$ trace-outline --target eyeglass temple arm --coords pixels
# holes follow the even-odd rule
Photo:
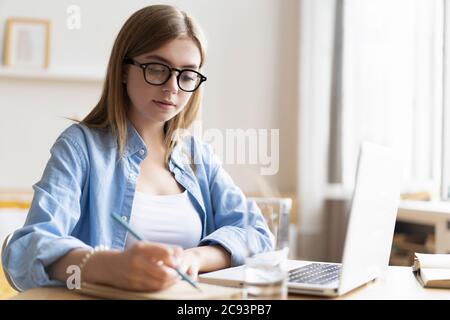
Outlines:
[[[126,64],[131,64],[142,68],[142,65],[130,58],[127,58],[122,61]]]

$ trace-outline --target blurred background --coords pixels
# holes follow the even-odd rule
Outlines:
[[[75,0],[0,0],[0,43],[3,49],[0,70],[0,238],[23,224],[32,194],[31,186],[39,180],[49,156],[49,150],[58,135],[72,123],[64,117],[83,118],[99,99],[113,41],[122,25],[134,11],[151,4],[172,4],[194,16],[204,30],[208,43],[208,56],[203,72],[208,78],[200,118],[203,131],[223,133],[238,129],[270,133],[264,141],[259,135],[259,144],[266,145],[267,155],[277,170],[269,175],[260,172],[268,163],[224,162],[224,167],[247,195],[257,197],[291,197],[294,203],[291,213],[291,257],[304,259],[340,261],[360,142],[366,140],[397,148],[404,157],[404,183],[390,264],[409,265],[412,252],[450,252],[450,206],[447,200],[450,193],[450,136],[449,77],[450,11],[446,0],[217,0],[150,1],[134,0],[123,2]],[[278,130],[278,135],[269,135]]]

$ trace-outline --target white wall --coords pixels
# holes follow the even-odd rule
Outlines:
[[[296,158],[297,62],[298,4],[296,0],[222,0],[218,1],[192,0],[188,1],[165,1],[164,3],[174,4],[191,13],[203,27],[208,40],[208,58],[204,73],[208,76],[202,114],[204,128],[233,129],[237,128],[280,129],[280,173],[266,179],[271,187],[286,192],[294,191],[296,182]],[[70,122],[61,118],[65,116],[81,116],[87,113],[97,101],[101,90],[101,82],[84,82],[18,79],[13,80],[0,77],[0,188],[28,188],[39,179],[49,155],[49,149],[57,136]],[[5,18],[12,16],[50,18],[53,24],[50,68],[72,67],[104,71],[115,36],[126,19],[137,9],[156,2],[137,0],[122,2],[80,0],[76,1],[46,0],[36,1],[14,0],[0,0],[0,34],[3,38]],[[257,191],[258,166],[225,165],[236,181],[246,191]],[[81,30],[70,30],[66,27],[67,7],[73,3],[81,7]]]

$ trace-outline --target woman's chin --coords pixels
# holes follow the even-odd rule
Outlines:
[[[159,122],[164,123],[170,120],[174,117],[175,117],[176,113],[159,113],[157,114],[153,114],[147,118],[152,120],[154,122]]]

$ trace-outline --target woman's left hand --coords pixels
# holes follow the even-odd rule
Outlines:
[[[194,280],[196,281],[198,277],[198,275],[201,265],[200,256],[196,249],[198,248],[192,248],[184,250],[182,254],[178,256],[178,263],[179,269],[183,272],[184,272]]]

